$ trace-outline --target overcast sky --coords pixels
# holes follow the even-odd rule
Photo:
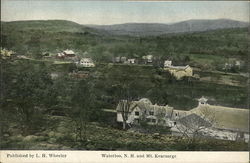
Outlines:
[[[244,1],[240,2],[224,1],[208,1],[200,2],[202,1],[176,2],[159,2],[140,1],[142,2],[120,1],[71,1],[56,0],[52,1],[46,0],[38,1],[40,0],[2,0],[1,11],[1,20],[4,21],[27,20],[40,20],[57,19],[70,20],[82,24],[116,24],[132,22],[143,23],[169,23],[192,19],[214,19],[225,18],[243,21],[249,21],[249,2]]]

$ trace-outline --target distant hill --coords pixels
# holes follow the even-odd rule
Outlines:
[[[19,21],[5,22],[1,22],[3,29],[5,29],[4,27],[12,28],[17,29],[24,31],[36,30],[40,30],[48,32],[70,32],[74,33],[81,32],[79,33],[90,32],[95,32],[97,31],[83,25],[81,25],[71,21],[61,20],[30,20],[28,21]]]
[[[66,49],[83,49],[83,53],[89,46],[97,44],[98,40],[100,40],[101,35],[96,29],[92,29],[83,25],[81,25],[71,21],[59,20],[30,20],[28,21],[19,21],[5,22],[1,22],[1,40],[2,46],[8,49],[12,49],[20,54],[24,54],[28,55],[33,56],[32,51],[41,49],[41,51],[46,52],[48,51],[54,53],[59,52]]]
[[[173,33],[197,32],[202,31],[206,31],[219,29],[238,28],[247,27],[249,24],[246,22],[237,21],[228,19],[219,19],[215,20],[189,20],[176,23],[172,24],[149,23],[128,23],[124,24],[108,25],[86,25],[86,26],[97,29],[105,33],[116,35],[135,35],[142,36],[155,35],[159,35]]]

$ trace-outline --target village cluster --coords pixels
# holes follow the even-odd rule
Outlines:
[[[72,50],[67,49],[61,52],[60,52],[55,55],[51,53],[45,51],[42,55],[44,59],[56,59],[60,61],[67,61],[72,62],[76,64],[76,66],[81,67],[92,68],[96,66],[96,65],[91,57],[86,57],[88,54],[87,52],[83,53],[84,58],[78,55]],[[193,68],[191,66],[187,65],[183,66],[179,66],[173,65],[171,60],[167,60],[163,61],[163,68],[164,70],[169,72],[178,80],[186,76],[189,77],[194,77],[198,78],[197,77],[196,73],[194,76],[193,72]],[[154,56],[152,55],[146,55],[139,58],[128,58],[124,56],[120,56],[114,57],[112,61],[113,63],[122,64],[128,64],[130,65],[137,64],[152,65],[154,61]],[[223,69],[225,71],[229,70],[233,68],[240,69],[245,64],[238,60],[230,60],[224,64]],[[14,51],[5,49],[1,49],[1,54],[5,57],[9,57],[15,53]],[[28,58],[25,56],[19,56],[17,57],[24,58]]]
[[[57,59],[61,59],[70,61],[74,62],[77,66],[82,67],[94,67],[96,66],[93,60],[89,57],[85,58],[81,58],[78,56],[76,54],[73,50],[68,50],[68,49],[64,51],[59,53],[55,56]],[[172,65],[172,61],[170,60],[165,60],[163,69],[169,72],[177,78],[175,79],[180,79],[185,76],[193,76],[193,70],[189,65],[183,66],[176,66]],[[133,58],[128,58],[124,56],[120,57],[122,56],[114,57],[113,59],[113,63],[128,64],[152,64],[154,60],[154,59],[153,55],[145,55],[147,56],[142,56],[141,60]],[[45,58],[52,57],[48,54],[50,53],[45,53],[44,56]],[[85,56],[88,53],[84,53]]]
[[[77,67],[81,67],[92,68],[96,66],[92,58],[88,57],[82,57],[82,58],[78,55],[72,50],[67,49],[54,55],[48,52],[44,52],[42,55],[44,59],[52,59],[52,58],[65,61],[69,61],[75,63]],[[170,60],[166,60],[165,59],[163,68],[164,70],[169,72],[178,80],[185,76],[192,77],[193,75],[193,70],[189,65],[183,66],[176,66],[172,65],[172,61]],[[119,57],[114,57],[113,59],[113,63],[130,64],[152,64],[154,59],[153,55],[145,55],[147,56],[142,56],[141,60],[135,59],[135,58]],[[16,52],[9,50],[5,49],[1,49],[1,55],[4,57],[9,57],[13,56]],[[77,73],[72,73],[76,76],[81,76],[85,77],[87,73],[88,72],[84,72],[80,71]],[[51,78],[55,78],[55,76],[59,76],[55,73],[50,75],[53,77]],[[27,57],[25,56],[17,56],[20,58],[27,59]],[[83,55],[87,55],[86,51]]]
[[[124,123],[124,117],[128,117],[126,119],[126,124],[131,127],[135,125],[139,125],[141,121],[145,121],[148,125],[156,125],[169,127],[172,135],[181,136],[195,136],[193,135],[209,138],[236,141],[241,140],[249,143],[248,115],[249,111],[245,109],[234,108],[212,105],[208,104],[208,99],[202,96],[198,101],[198,106],[188,111],[182,110],[177,110],[167,105],[165,106],[161,106],[153,103],[147,98],[143,98],[138,101],[132,101],[132,102],[128,110],[124,110],[122,103],[126,101],[122,101],[118,104],[116,109],[117,113],[117,122]],[[245,121],[245,124],[240,123],[238,117],[244,117],[241,121]],[[236,111],[238,115],[235,114]]]

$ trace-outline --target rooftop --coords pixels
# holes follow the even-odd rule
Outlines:
[[[198,98],[198,101],[207,102],[208,100],[208,99],[202,96],[199,100]]]
[[[211,123],[203,119],[203,118],[196,114],[192,113],[188,115],[179,119],[178,121],[182,123],[184,126],[192,128],[204,126],[206,127],[210,127],[211,125]]]
[[[170,65],[172,66],[168,66],[165,68],[178,69],[186,69],[191,66],[188,65],[184,66],[174,66]]]
[[[236,130],[249,132],[249,110],[246,109],[232,108],[220,106],[210,105],[206,105],[208,106],[200,106],[191,110],[190,109],[190,113],[197,113],[195,114],[200,115],[207,109],[211,114],[215,114],[214,115],[215,122],[214,127],[218,128],[227,129],[228,129],[236,131]],[[209,117],[207,118],[211,118],[213,117]]]
[[[73,50],[68,50],[68,49],[62,52],[65,52],[63,53],[70,54],[75,54]]]
[[[148,110],[153,110],[156,114],[164,112],[168,114],[166,115],[170,115],[172,113],[173,109],[172,107],[166,106],[153,105],[150,100],[146,98],[142,98],[141,100],[137,101],[132,101],[131,105],[130,106],[129,112],[131,112],[137,107],[141,109],[141,110],[145,110],[150,111]],[[116,110],[118,111],[122,111],[122,105],[123,104],[119,103]]]
[[[81,61],[84,62],[92,62],[92,59],[90,58],[82,58]]]

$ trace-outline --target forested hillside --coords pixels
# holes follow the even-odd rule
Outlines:
[[[188,64],[205,69],[216,69],[221,70],[225,63],[231,58],[246,62],[248,42],[249,41],[247,28],[224,29],[212,31],[192,33],[182,34],[173,34],[157,36],[142,37],[120,36],[111,36],[72,22],[64,21],[22,21],[20,22],[6,22],[2,23],[2,31],[1,35],[2,41],[2,46],[15,51],[20,54],[24,54],[30,56],[34,55],[34,51],[45,52],[59,52],[66,49],[71,49],[75,51],[80,55],[86,54],[92,57],[95,61],[104,62],[110,62],[114,56],[126,56],[136,58],[140,57],[144,55],[151,54],[157,57],[171,59],[177,64],[185,64],[185,61],[189,61]]]

